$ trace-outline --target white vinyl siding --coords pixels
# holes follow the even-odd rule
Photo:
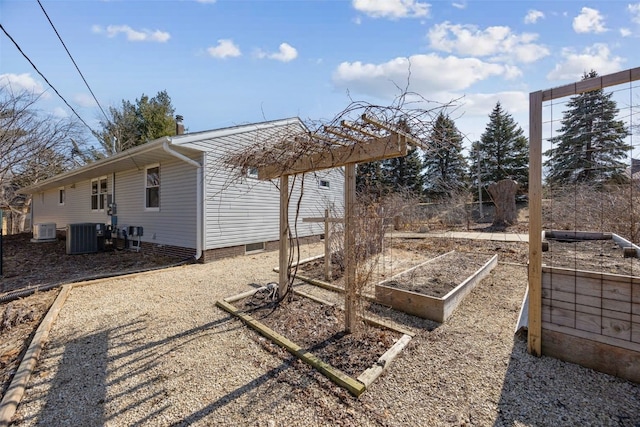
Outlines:
[[[241,177],[231,174],[221,160],[227,150],[247,146],[258,140],[263,140],[277,132],[283,132],[282,127],[271,129],[256,130],[191,143],[185,145],[206,151],[205,181],[206,185],[205,204],[206,231],[204,249],[211,249],[269,241],[279,240],[279,191],[277,187],[278,180],[268,181],[261,181],[245,176]],[[300,237],[324,233],[322,224],[303,223],[302,218],[323,216],[325,208],[335,207],[342,213],[343,173],[340,169],[304,175],[304,195],[297,224],[297,233]],[[303,176],[290,179],[290,186],[294,187],[293,196],[289,212],[291,227],[294,231],[295,214]],[[331,188],[319,188],[319,179],[328,179],[331,183]],[[291,128],[300,129],[299,124],[294,124]]]
[[[142,241],[191,248],[196,248],[196,195],[196,168],[180,160],[176,159],[160,164],[161,175],[160,196],[161,209],[153,211],[146,208],[143,197],[145,190],[146,172],[145,168],[119,173],[117,181],[116,194],[118,226],[144,226]]]
[[[145,168],[116,173],[116,187],[115,201],[117,205],[117,215],[118,227],[131,226],[140,226],[144,227],[142,241],[191,248],[196,248],[196,168],[180,160],[176,159],[161,164],[162,176],[162,184],[160,190],[160,198],[162,202],[162,211],[145,211],[144,203],[141,199],[145,191]],[[58,228],[63,228],[72,223],[92,222],[109,224],[112,218],[103,211],[92,211],[88,201],[91,195],[91,179],[66,187],[66,203],[62,206],[58,204],[58,188],[44,192],[44,197],[34,197],[33,202],[34,223],[56,222]],[[113,188],[111,174],[108,188]]]
[[[56,223],[57,228],[65,228],[67,224],[88,222],[103,223],[108,223],[109,221],[106,211],[92,210],[90,201],[92,193],[91,180],[82,181],[70,186],[65,186],[65,205],[59,205],[59,189],[52,189],[44,192],[42,196],[32,198],[33,223]],[[111,182],[111,176],[107,179]]]

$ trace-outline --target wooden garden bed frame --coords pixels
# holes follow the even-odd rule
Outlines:
[[[387,285],[392,279],[397,279],[448,255],[455,253],[452,251],[441,256],[427,261],[404,272],[399,273],[388,280],[376,285],[375,290],[376,301],[381,304],[386,305],[409,314],[428,319],[441,323],[445,322],[464,298],[482,279],[486,277],[497,264],[498,260],[497,253],[479,269],[443,297],[437,297],[410,291]]]

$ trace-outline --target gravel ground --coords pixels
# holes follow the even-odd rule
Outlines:
[[[445,324],[441,325],[375,306],[377,313],[418,333],[395,363],[358,400],[282,351],[267,351],[255,333],[214,306],[215,300],[250,289],[248,282],[266,283],[278,279],[271,269],[277,265],[277,251],[201,264],[191,265],[74,289],[53,326],[50,337],[14,419],[16,425],[73,426],[175,425],[322,426],[328,425],[439,426],[544,426],[581,425],[640,426],[640,385],[547,357],[536,358],[526,354],[526,342],[512,335],[526,283],[526,267],[501,264],[471,292]],[[321,253],[319,245],[304,248],[306,256]]]

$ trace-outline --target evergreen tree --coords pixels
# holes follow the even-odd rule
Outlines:
[[[424,181],[421,173],[423,167],[419,152],[417,148],[410,148],[406,156],[388,159],[384,161],[382,166],[383,172],[383,180],[388,188],[396,192],[406,192],[418,197],[422,195]]]
[[[108,107],[109,120],[100,120],[101,131],[96,135],[100,143],[102,150],[91,150],[89,156],[95,159],[111,155],[161,137],[175,135],[174,108],[171,103],[171,99],[166,91],[161,91],[151,98],[144,94],[133,103],[123,99],[120,107]]]
[[[468,187],[468,165],[462,153],[462,144],[463,138],[454,121],[442,113],[436,119],[428,140],[433,149],[425,154],[424,161],[424,178],[426,194],[432,197],[443,197],[459,191]]]
[[[480,159],[480,175],[483,186],[509,178],[515,180],[521,188],[528,188],[528,140],[524,135],[523,131],[510,114],[503,110],[499,101],[489,116],[489,122],[478,143],[473,145],[470,156],[474,171],[478,170],[477,163]],[[473,173],[474,185],[477,185],[477,173]]]
[[[359,193],[366,194],[374,199],[378,199],[388,192],[387,182],[384,178],[382,165],[384,161],[375,161],[371,162],[358,164],[356,170],[356,189]]]
[[[623,181],[627,179],[625,172],[628,165],[623,162],[632,148],[624,140],[629,134],[623,121],[615,119],[619,111],[611,93],[605,94],[601,88],[572,97],[567,104],[568,109],[563,113],[559,135],[550,139],[554,145],[544,153],[549,159],[543,164],[547,169],[546,179],[548,184],[600,183],[611,181]],[[593,70],[583,75],[583,80],[595,77],[599,75]]]

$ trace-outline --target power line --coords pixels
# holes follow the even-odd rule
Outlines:
[[[108,122],[110,121],[108,117],[100,104],[97,99],[94,93],[90,87],[88,83],[68,49],[50,18],[44,8],[40,1],[41,0],[37,0],[43,12],[53,29],[67,53],[81,77],[96,103],[107,121]]]
[[[58,91],[48,80],[40,71],[28,56],[23,52],[21,48],[18,44],[11,36],[3,26],[4,25],[0,24],[0,28],[4,33],[12,42],[18,50],[23,56],[32,66],[35,70],[62,100],[71,110],[86,127],[90,130],[93,135],[97,134],[80,116],[76,111]]]

